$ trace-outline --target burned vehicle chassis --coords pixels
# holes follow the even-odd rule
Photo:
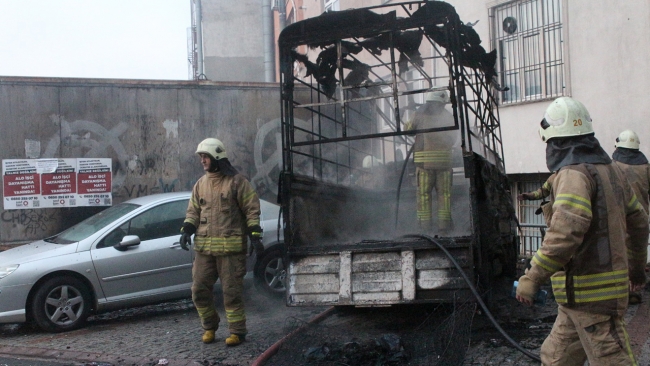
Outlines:
[[[514,274],[518,249],[515,232],[516,222],[504,166],[497,102],[493,93],[496,87],[495,53],[485,51],[476,32],[461,21],[452,6],[441,1],[419,1],[328,13],[289,25],[279,37],[281,88],[283,167],[278,195],[284,214],[287,276],[287,302],[289,306],[334,305],[368,306],[426,302],[448,302],[472,297],[467,284],[443,252],[429,240],[409,235],[416,234],[435,239],[447,249],[488,299],[497,276]],[[446,140],[454,140],[451,175],[451,211],[453,229],[445,231],[421,227],[416,217],[416,168],[412,158],[416,135],[425,133],[444,134]],[[454,121],[445,125],[420,128],[407,127],[423,106],[431,91],[445,91],[449,96],[448,112]],[[434,198],[432,213],[439,206]]]

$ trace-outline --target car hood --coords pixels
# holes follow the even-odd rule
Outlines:
[[[49,243],[42,240],[23,245],[4,251],[0,252],[0,265],[20,264],[42,259],[54,257],[75,252],[77,247],[77,243],[67,244],[57,244]]]

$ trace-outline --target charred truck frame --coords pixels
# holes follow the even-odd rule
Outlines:
[[[287,302],[288,306],[333,305],[369,306],[424,302],[448,302],[471,296],[468,286],[444,252],[431,242],[408,234],[422,234],[433,237],[447,249],[488,299],[495,278],[503,274],[514,275],[518,250],[515,217],[504,167],[497,102],[493,93],[496,88],[495,52],[486,53],[476,32],[468,25],[462,23],[453,6],[441,1],[418,1],[328,13],[289,25],[279,37],[281,88],[283,164],[279,193],[285,225],[287,284]],[[417,135],[426,133],[437,134],[450,146],[450,191],[439,184],[432,194],[432,226],[423,228],[418,205],[417,170],[412,158]],[[426,104],[432,91],[448,94],[449,102],[445,107],[450,118],[446,124],[412,128],[408,125]],[[436,195],[445,194],[451,205],[451,218],[439,213]],[[441,220],[450,220],[452,225],[441,231]]]

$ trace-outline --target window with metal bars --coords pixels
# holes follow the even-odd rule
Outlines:
[[[542,229],[546,229],[546,224],[542,214],[536,213],[542,201],[544,200],[518,201],[517,210],[517,214],[521,228],[520,235],[520,253],[525,256],[532,256],[538,250],[542,243]],[[536,190],[544,184],[544,181],[536,181],[532,182],[517,182],[516,187],[517,193],[531,192]]]
[[[339,0],[324,0],[324,12],[331,11],[339,11],[340,9],[340,4]]]
[[[491,13],[493,41],[498,50],[499,58],[497,64],[501,84],[509,89],[500,93],[502,105],[557,97],[567,94],[564,53],[564,40],[563,28],[564,0],[520,0],[490,8]]]

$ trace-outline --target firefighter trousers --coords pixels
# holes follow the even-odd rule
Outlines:
[[[196,252],[192,272],[193,276],[192,293],[192,298],[204,329],[209,330],[218,330],[220,319],[216,309],[213,288],[217,280],[221,279],[223,299],[227,322],[231,334],[246,335],[246,320],[243,297],[243,280],[246,273],[246,257],[245,253],[219,256],[211,255]]]
[[[451,211],[452,170],[448,168],[439,170],[427,169],[416,167],[417,185],[417,217],[421,228],[429,231],[432,227],[432,192],[435,187],[437,198],[437,208],[438,228],[441,230],[451,229],[452,220]]]
[[[549,335],[542,345],[540,354],[543,365],[571,366],[582,366],[587,359],[590,366],[629,365],[637,365],[625,327],[622,317],[590,313],[569,308],[559,305],[557,318]]]

